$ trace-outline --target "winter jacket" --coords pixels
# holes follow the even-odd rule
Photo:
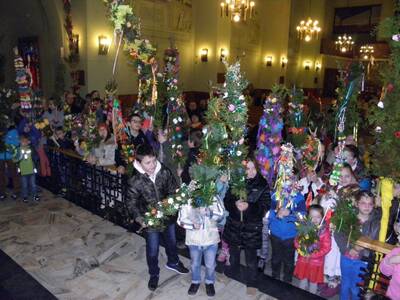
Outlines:
[[[9,129],[3,139],[4,143],[7,148],[11,148],[13,147],[17,148],[19,145],[19,138],[18,131],[15,129]],[[7,149],[6,151],[2,152],[0,152],[0,160],[12,160],[14,155],[12,149]]]
[[[400,247],[393,249],[390,253],[386,255],[380,264],[380,271],[385,275],[391,277],[391,278],[388,289],[387,290],[386,296],[393,300],[399,299],[400,297],[400,264],[391,264],[389,263],[389,259],[394,256],[400,255]]]
[[[98,147],[93,150],[94,153],[93,153],[96,158],[98,167],[99,166],[111,166],[115,165],[115,154],[117,146],[114,142],[114,138],[110,137],[107,141],[103,142],[103,140]]]
[[[361,225],[361,235],[369,238],[375,240],[377,240],[379,236],[381,217],[382,214],[380,209],[374,209],[371,214],[368,220]],[[348,236],[340,232],[335,231],[334,236],[336,242],[342,254],[346,254],[350,250],[352,246],[348,241]],[[364,257],[368,257],[371,251],[365,249],[360,252],[360,258]]]
[[[262,240],[262,231],[263,225],[262,220],[266,212],[270,206],[270,193],[268,185],[265,179],[258,173],[255,178],[246,180],[248,210],[243,211],[243,223],[241,220],[241,213],[237,208],[235,202],[239,199],[231,193],[231,189],[229,189],[225,197],[224,202],[225,208],[229,213],[223,234],[223,239],[229,244],[253,249],[257,249],[261,248]]]
[[[325,257],[331,249],[331,236],[328,226],[320,229],[319,235],[318,248],[315,252],[308,256],[302,256],[299,253],[294,272],[294,275],[300,280],[306,279],[313,283],[324,283],[324,265]],[[297,239],[295,239],[295,247],[299,249],[299,245]]]
[[[128,184],[126,202],[127,208],[131,217],[135,220],[140,220],[141,222],[150,205],[155,205],[160,201],[176,193],[177,184],[170,170],[157,161],[157,166],[155,172],[151,177],[147,174],[145,172],[136,160],[134,163],[134,175],[128,180]],[[174,222],[176,220],[170,220],[170,222]]]
[[[179,213],[177,223],[186,230],[186,236],[185,241],[186,245],[201,246],[208,246],[219,243],[220,239],[217,224],[223,217],[224,211],[221,201],[219,197],[215,197],[212,205],[206,208],[196,208],[189,204],[181,206]],[[201,227],[196,230],[195,224]]]
[[[146,135],[144,134],[142,130],[139,130],[139,134],[136,136],[130,135],[129,138],[129,144],[134,145],[135,147],[135,148],[142,144],[150,144],[148,140]]]
[[[304,198],[302,194],[299,192],[294,196],[292,197],[291,202],[292,204],[288,207],[291,213],[287,216],[282,218],[278,218],[276,208],[278,204],[275,199],[275,195],[272,196],[272,201],[271,210],[269,215],[269,219],[270,233],[279,239],[284,240],[293,238],[297,235],[297,231],[295,223],[298,217],[298,214],[305,214],[306,210]],[[286,203],[283,204],[286,206]]]

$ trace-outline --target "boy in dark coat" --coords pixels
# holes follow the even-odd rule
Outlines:
[[[135,174],[128,180],[127,204],[128,210],[133,219],[144,228],[144,216],[149,206],[154,205],[160,201],[172,195],[176,192],[177,185],[170,170],[162,165],[156,158],[155,152],[151,146],[147,144],[143,144],[138,147],[136,151],[136,159],[134,162]],[[160,270],[158,266],[158,259],[160,240],[161,236],[164,240],[168,261],[165,267],[180,274],[185,274],[189,272],[179,260],[176,246],[175,223],[175,218],[171,218],[163,231],[158,231],[152,228],[147,228],[146,245],[146,257],[149,270],[150,279],[148,284],[148,288],[153,291],[157,288],[158,284]]]

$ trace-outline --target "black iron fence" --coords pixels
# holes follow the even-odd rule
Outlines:
[[[116,172],[115,168],[108,168],[96,166],[87,163],[79,156],[71,152],[59,150],[56,148],[50,148],[47,152],[51,167],[52,173],[52,177],[39,177],[39,184],[54,193],[62,194],[64,198],[90,211],[95,214],[123,227],[128,228],[132,225],[125,204],[126,197],[127,177]]]

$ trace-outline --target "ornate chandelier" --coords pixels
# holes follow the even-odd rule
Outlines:
[[[354,42],[351,36],[347,36],[345,33],[343,36],[339,36],[337,40],[335,42],[336,47],[340,52],[345,53],[348,51],[351,51],[353,48]]]
[[[303,20],[302,20],[296,28],[296,29],[298,33],[298,38],[303,39],[307,42],[311,41],[313,38],[318,39],[318,35],[322,28],[318,26],[319,22],[318,20],[313,20],[309,17],[307,21]]]
[[[245,21],[254,17],[254,13],[255,1],[245,0],[225,0],[220,3],[220,11],[221,17],[228,17],[235,22],[238,22],[242,20]]]
[[[371,59],[373,58],[374,48],[372,45],[364,45],[360,47],[360,53],[361,57],[365,60]]]

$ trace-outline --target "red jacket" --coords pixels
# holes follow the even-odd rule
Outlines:
[[[327,254],[331,248],[331,234],[327,225],[324,230],[320,233],[318,245],[319,250],[315,252],[309,256],[303,256],[299,255],[296,264],[294,275],[301,280],[303,279],[307,279],[311,282],[316,283],[323,283],[324,279],[323,273],[324,269],[324,259]],[[297,239],[295,239],[295,247],[299,249],[299,245]]]

